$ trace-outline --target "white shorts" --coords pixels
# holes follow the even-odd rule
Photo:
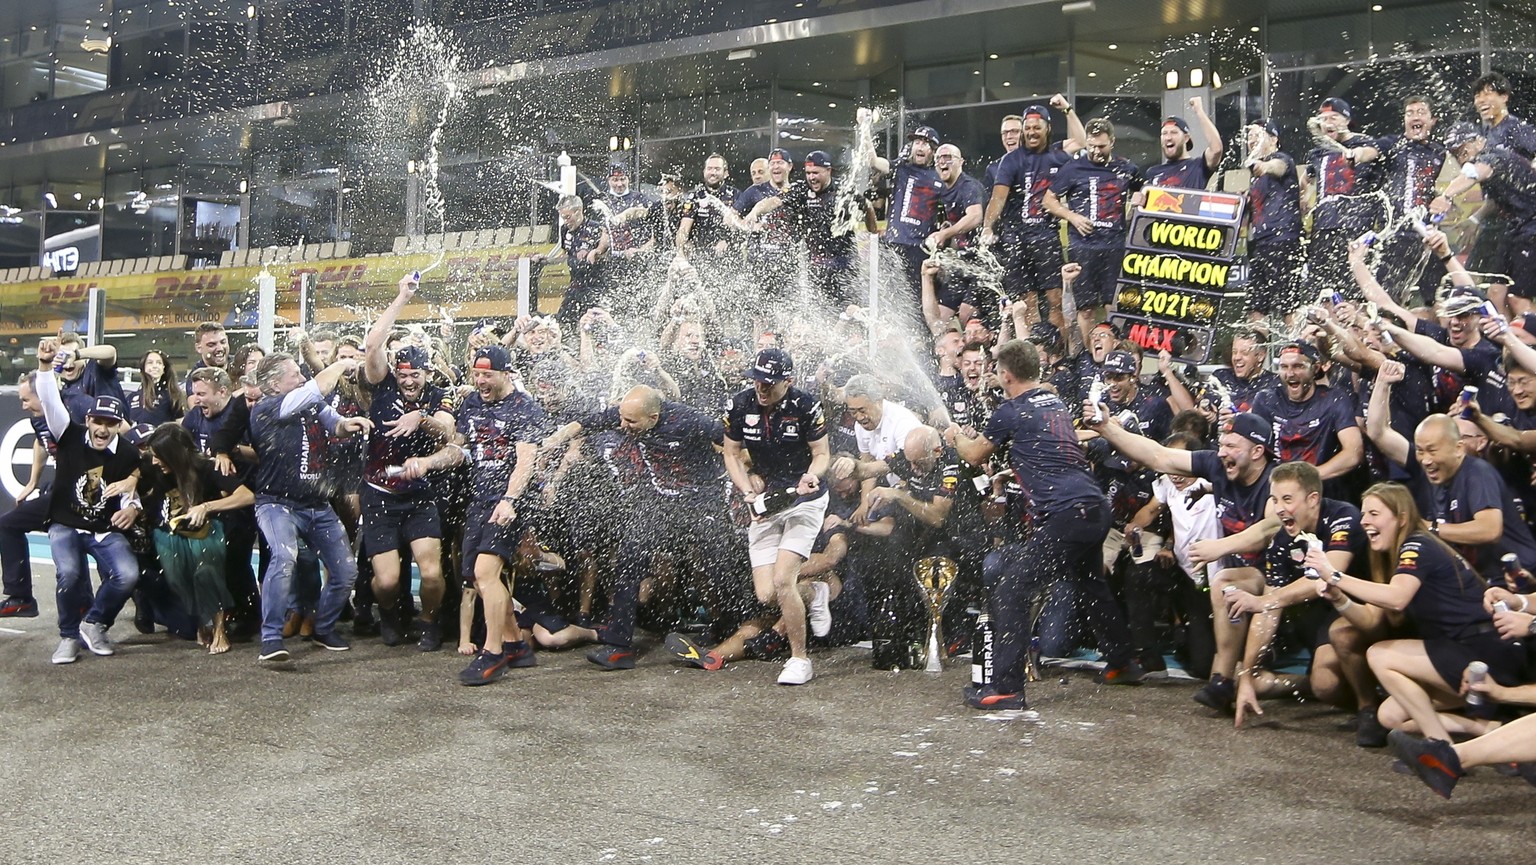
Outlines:
[[[1122,530],[1111,527],[1107,535],[1102,549],[1105,570],[1112,569],[1122,550],[1128,546],[1127,536]],[[1141,564],[1151,561],[1163,547],[1163,537],[1154,533],[1143,530],[1142,537],[1143,555],[1133,559],[1135,563]]]
[[[803,559],[809,558],[815,542],[822,529],[830,498],[828,493],[816,499],[795,505],[768,518],[750,523],[748,529],[750,565],[754,568],[773,565],[782,549],[798,554]]]

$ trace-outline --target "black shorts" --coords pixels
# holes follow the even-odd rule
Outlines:
[[[1287,313],[1299,306],[1301,285],[1299,273],[1300,255],[1299,243],[1294,241],[1261,242],[1249,244],[1247,256],[1248,273],[1247,286],[1249,309],[1268,314],[1272,312]]]
[[[1061,288],[1062,249],[1059,236],[1055,231],[1003,238],[1004,286],[1011,299],[1018,300],[1031,291],[1039,294]]]
[[[1110,304],[1115,295],[1115,287],[1119,278],[1124,251],[1122,247],[1103,248],[1079,247],[1071,250],[1071,259],[1082,265],[1082,271],[1071,289],[1078,310]]]
[[[498,502],[471,502],[467,510],[462,545],[461,575],[466,586],[474,584],[475,561],[480,554],[495,555],[510,564],[515,558],[522,524],[521,516],[506,526],[498,526],[488,520]]]
[[[1536,299],[1536,254],[1532,247],[1536,242],[1536,237],[1518,236],[1511,240],[1506,256],[1506,266],[1504,272],[1512,278],[1509,290],[1510,294],[1528,300]]]
[[[968,276],[947,276],[935,285],[935,297],[940,306],[953,310],[959,310],[962,304],[970,303],[974,306],[975,284],[975,277]]]
[[[441,526],[435,500],[428,496],[397,495],[382,492],[371,486],[365,485],[361,495],[362,511],[361,541],[363,554],[368,558],[394,551],[403,551],[415,540],[426,538],[441,538]]]
[[[1307,283],[1314,292],[1329,289],[1336,291],[1349,298],[1357,298],[1360,292],[1352,276],[1348,259],[1348,245],[1365,232],[1365,228],[1341,227],[1337,228],[1314,229],[1309,240],[1307,251]]]
[[[1481,660],[1488,664],[1490,678],[1507,687],[1516,686],[1526,681],[1527,652],[1523,645],[1503,641],[1489,625],[1489,630],[1460,639],[1439,638],[1422,640],[1425,651],[1435,670],[1451,690],[1459,689],[1466,666],[1474,660]]]

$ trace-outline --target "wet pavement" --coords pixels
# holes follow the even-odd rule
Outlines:
[[[851,648],[816,657],[816,680],[798,689],[774,685],[780,665],[747,662],[714,674],[670,664],[653,640],[635,672],[600,672],[576,652],[542,653],[539,664],[482,689],[456,685],[460,657],[365,641],[343,654],[289,641],[298,663],[288,673],[259,669],[253,643],[216,658],[188,643],[134,633],[130,620],[115,626],[119,655],[52,666],[56,635],[49,598],[41,618],[0,621],[0,686],[10,762],[4,774],[0,862],[436,863],[533,862],[1145,863],[1338,862],[1486,863],[1529,860],[1520,851],[1536,810],[1536,788],[1478,769],[1445,803],[1414,779],[1390,773],[1386,752],[1356,749],[1340,714],[1309,703],[1271,703],[1257,728],[1240,731],[1191,702],[1188,681],[1101,688],[1085,672],[1060,672],[1032,690],[1029,713],[977,713],[957,701],[970,670],[963,660],[941,674],[873,671],[865,653]]]

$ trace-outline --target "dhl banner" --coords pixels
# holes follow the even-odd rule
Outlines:
[[[547,245],[447,251],[438,264],[438,253],[309,261],[241,267],[76,278],[68,277],[0,286],[0,335],[31,335],[84,327],[88,290],[101,287],[106,293],[106,328],[110,331],[185,327],[216,319],[233,328],[256,326],[257,277],[265,271],[276,278],[278,315],[296,321],[303,275],[313,274],[313,305],[316,322],[357,321],[361,309],[379,310],[392,299],[400,276],[424,270],[417,303],[407,310],[404,319],[437,318],[436,308],[452,310],[456,318],[509,317],[515,313],[519,258],[549,249]],[[563,289],[569,271],[562,265],[545,268],[539,279],[544,307]]]

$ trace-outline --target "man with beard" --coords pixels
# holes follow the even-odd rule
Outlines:
[[[1221,592],[1228,584],[1253,593],[1260,591],[1262,537],[1242,536],[1244,530],[1264,519],[1270,491],[1272,424],[1253,413],[1238,413],[1222,433],[1216,450],[1189,451],[1165,446],[1127,431],[1106,411],[1107,421],[1090,425],[1122,456],[1157,472],[1203,478],[1210,482],[1223,537],[1197,540],[1188,547],[1191,563],[1213,562],[1210,589],[1216,645],[1210,681],[1193,696],[1198,703],[1219,711],[1231,711],[1236,695],[1234,675],[1244,644],[1247,622],[1240,618],[1235,622],[1226,614]],[[1093,416],[1085,404],[1085,421]]]
[[[829,504],[821,478],[827,471],[830,457],[825,419],[820,403],[811,395],[793,387],[794,364],[791,355],[779,348],[760,350],[749,372],[754,386],[734,396],[728,409],[724,434],[725,467],[735,489],[753,507],[754,515],[748,530],[749,553],[756,596],[764,604],[776,603],[783,617],[791,655],[779,677],[780,685],[805,685],[814,674],[807,653],[807,606],[819,621],[826,616],[830,598],[825,589],[817,590],[808,606],[798,590],[799,569],[809,557]]]
[[[748,230],[756,230],[766,216],[781,207],[788,218],[792,235],[804,238],[807,251],[808,274],[812,292],[820,299],[840,309],[861,299],[853,283],[855,233],[846,226],[851,215],[844,212],[838,200],[839,188],[833,177],[832,159],[828,153],[818,150],[806,154],[803,180],[792,183],[782,193],[762,199],[743,217]]]
[[[991,182],[990,197],[983,219],[982,245],[991,245],[1000,239],[1006,293],[1019,305],[1014,306],[1015,332],[1022,332],[1024,325],[1049,320],[1065,335],[1067,327],[1062,309],[1062,253],[1058,223],[1044,208],[1043,200],[1056,174],[1082,146],[1086,136],[1082,123],[1064,96],[1057,94],[1050,99],[1050,106],[1066,114],[1067,140],[1054,144],[1050,142],[1051,114],[1047,106],[1029,105],[1022,114],[1022,145],[1003,158]]]
[[[1190,97],[1188,104],[1208,145],[1201,154],[1191,156],[1193,141],[1190,125],[1183,117],[1171,116],[1164,119],[1160,133],[1160,142],[1163,162],[1146,169],[1147,185],[1204,190],[1223,159],[1224,145],[1219,131],[1204,110],[1202,97]]]
[[[428,469],[437,470],[468,461],[471,467],[470,498],[462,541],[461,574],[466,587],[474,586],[483,604],[486,629],[484,647],[459,675],[459,683],[468,686],[487,685],[504,677],[508,669],[536,666],[536,659],[517,622],[511,602],[513,588],[509,583],[526,520],[519,520],[519,507],[534,475],[538,444],[547,431],[547,414],[529,395],[513,386],[510,355],[501,345],[489,345],[478,349],[470,368],[474,390],[455,411],[457,436],[463,447],[442,451]]]
[[[1085,125],[1087,153],[1061,166],[1044,197],[1041,205],[1046,212],[1069,223],[1069,251],[1073,261],[1083,267],[1072,288],[1076,305],[1078,326],[1085,342],[1112,297],[1120,272],[1125,243],[1128,198],[1143,185],[1141,170],[1128,160],[1114,156],[1115,129],[1107,119],[1096,118]]]
[[[1429,138],[1437,123],[1428,96],[1412,95],[1403,100],[1403,133],[1382,137],[1377,143],[1385,179],[1385,188],[1394,210],[1400,213],[1423,212],[1435,196],[1437,181],[1448,155],[1444,144]],[[1413,280],[1424,303],[1434,303],[1436,289],[1445,273],[1444,264],[1426,254],[1417,231],[1398,231],[1391,236],[1380,251],[1383,268],[1382,278],[1386,284],[1398,286]]]
[[[656,240],[643,220],[618,221],[615,217],[634,208],[644,209],[649,203],[643,194],[632,188],[628,170],[622,162],[613,162],[610,167],[606,193],[599,199],[605,208],[610,225],[610,250],[614,283],[623,286],[634,284],[644,273],[646,261],[656,246]]]
[[[723,262],[728,257],[729,245],[725,212],[737,198],[739,191],[727,183],[728,171],[726,160],[719,153],[712,153],[706,159],[703,171],[703,182],[685,199],[676,234],[676,248],[679,256],[692,260],[695,265]]]
[[[1472,279],[1456,265],[1452,281],[1459,284],[1438,306],[1439,317],[1447,324],[1442,328],[1436,321],[1421,317],[1405,320],[1411,330],[1383,321],[1384,329],[1402,349],[1424,364],[1440,368],[1440,390],[1446,401],[1463,386],[1476,386],[1479,406],[1489,414],[1511,414],[1514,408],[1508,393],[1500,346],[1485,338],[1481,329],[1485,316],[1484,299],[1473,287],[1465,284]]]
[[[540,453],[561,453],[569,441],[584,432],[621,431],[624,436],[606,457],[619,474],[620,500],[609,517],[621,527],[614,588],[606,624],[595,630],[579,629],[585,638],[601,643],[587,654],[588,660],[609,671],[635,668],[633,641],[642,580],[652,573],[655,554],[685,549],[688,555],[674,555],[673,569],[714,578],[721,562],[728,560],[729,534],[719,500],[720,461],[715,450],[724,435],[721,422],[699,410],[680,403],[663,400],[659,390],[641,385],[627,392],[619,404],[565,425],[541,443]]]
[[[570,280],[555,316],[565,328],[572,328],[588,310],[600,304],[607,285],[604,260],[610,248],[610,235],[603,224],[587,217],[582,200],[574,194],[560,197],[556,207],[561,223],[560,243],[550,252],[533,257],[535,261],[545,263],[566,259],[570,270]]]
[[[188,370],[187,379],[184,385],[184,391],[191,395],[191,373],[200,368],[209,367],[223,369],[227,367],[229,352],[229,340],[223,324],[216,322],[203,322],[198,325],[194,334],[194,350],[200,359]]]
[[[1266,317],[1274,310],[1289,319],[1301,300],[1300,268],[1302,263],[1299,254],[1302,227],[1299,178],[1293,158],[1278,149],[1279,127],[1271,121],[1258,119],[1245,129],[1249,156],[1246,166],[1252,178],[1248,192],[1248,218],[1247,261],[1249,270],[1247,291],[1250,313],[1256,317]]]
[[[794,282],[797,263],[794,248],[795,237],[786,213],[776,210],[764,218],[759,218],[760,231],[754,231],[746,239],[746,261],[748,270],[770,298],[783,299]],[[767,178],[742,191],[734,200],[734,210],[739,214],[751,214],[759,202],[782,195],[789,187],[789,177],[792,160],[787,150],[776,148],[770,152],[767,162]]]
[[[940,146],[939,134],[931,126],[922,125],[909,132],[906,149],[894,162],[871,152],[871,166],[876,175],[891,175],[891,191],[884,242],[896,252],[902,264],[901,282],[906,296],[897,298],[901,313],[921,324],[919,303],[921,264],[928,257],[922,245],[932,232],[941,209],[941,198],[946,188],[934,165],[935,150]],[[861,117],[869,110],[861,108],[859,112]]]
[[[1308,248],[1308,279],[1316,286],[1338,290],[1349,283],[1346,251],[1348,243],[1380,225],[1384,217],[1380,200],[1372,195],[1381,185],[1376,142],[1369,137],[1349,131],[1352,110],[1345,100],[1333,97],[1323,100],[1314,121],[1318,127],[1319,142],[1308,154],[1304,187],[1310,191],[1312,227]]]
[[[1251,410],[1254,398],[1258,392],[1272,388],[1279,383],[1278,376],[1265,368],[1268,357],[1264,345],[1267,340],[1264,333],[1253,329],[1235,334],[1230,347],[1229,366],[1215,370],[1211,375],[1226,391],[1230,397],[1231,405],[1222,407],[1237,413]]]
[[[455,421],[447,392],[428,383],[430,359],[426,351],[412,344],[401,348],[391,361],[384,346],[391,328],[416,291],[411,275],[400,280],[396,298],[379,316],[365,338],[364,376],[373,391],[368,414],[373,426],[386,432],[369,438],[363,474],[361,548],[372,564],[374,596],[378,602],[380,635],[385,645],[394,646],[403,640],[404,623],[397,619],[404,551],[407,547],[420,573],[421,613],[418,648],[425,653],[441,648],[441,622],[436,618],[446,590],[442,570],[441,525],[433,487],[424,474],[449,462]]]
[[[939,215],[932,232],[923,243],[926,249],[952,249],[973,261],[976,229],[980,228],[987,191],[978,180],[964,173],[965,162],[958,147],[952,144],[943,144],[937,150],[934,157],[939,177],[944,186],[940,199]],[[976,277],[961,273],[944,274],[938,294],[942,317],[948,318],[959,311],[966,320],[976,314]]]
[[[37,617],[38,610],[33,591],[27,532],[47,530],[51,505],[51,485],[40,487],[44,468],[50,459],[56,459],[57,443],[48,427],[41,403],[36,392],[36,379],[39,371],[24,374],[16,387],[21,407],[28,417],[34,436],[32,466],[28,483],[16,496],[16,507],[0,517],[0,573],[3,577],[4,599],[0,603],[0,617]]]
[[[1363,437],[1356,421],[1359,412],[1348,392],[1327,387],[1317,382],[1319,357],[1316,347],[1304,340],[1282,347],[1278,361],[1279,386],[1256,393],[1251,411],[1274,424],[1276,457],[1281,462],[1304,461],[1317,467],[1330,495],[1341,499],[1349,498],[1341,480],[1360,464],[1364,456]]]
[[[1498,207],[1502,224],[1484,231],[1500,230],[1508,241],[1505,258],[1486,269],[1509,275],[1507,298],[1510,311],[1517,316],[1531,311],[1536,292],[1536,170],[1525,156],[1503,147],[1491,146],[1481,132],[1467,124],[1459,124],[1447,135],[1446,144],[1461,167],[1461,175],[1452,180],[1430,204],[1431,213],[1448,213],[1454,200],[1475,185],[1480,187],[1487,202]],[[1503,284],[1502,280],[1490,287],[1490,297],[1498,305]]]

